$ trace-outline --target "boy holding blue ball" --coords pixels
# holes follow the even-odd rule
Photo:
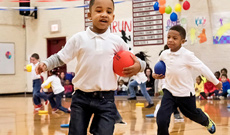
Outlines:
[[[196,108],[195,95],[194,84],[192,75],[192,71],[195,69],[205,76],[205,77],[216,85],[217,89],[222,89],[222,83],[218,80],[207,66],[201,61],[191,52],[183,47],[182,48],[182,44],[186,42],[185,38],[186,36],[186,30],[181,26],[178,25],[171,27],[168,33],[167,42],[169,49],[162,52],[159,58],[161,60],[165,63],[166,67],[166,71],[165,76],[161,74],[157,74],[153,73],[153,77],[156,79],[161,79],[165,78],[165,89],[163,89],[164,93],[161,103],[161,105],[157,115],[158,135],[169,135],[168,128],[169,128],[170,120],[171,115],[176,108],[178,106],[183,115],[200,124],[206,127],[208,131],[212,134],[216,131],[215,123],[210,119],[208,115],[198,108]]]

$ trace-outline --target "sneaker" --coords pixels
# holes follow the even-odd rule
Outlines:
[[[174,119],[177,120],[183,120],[183,118],[179,115],[181,114],[174,114]]]
[[[127,123],[123,121],[119,121],[121,122],[117,122],[116,124],[122,124],[127,125]]]
[[[45,102],[45,105],[48,105],[49,101],[47,99]]]
[[[207,130],[212,134],[214,134],[216,131],[216,126],[214,122],[210,119],[208,114],[206,112],[205,114],[208,118],[209,119],[209,123],[207,127],[206,125]]]
[[[42,104],[38,104],[40,105],[34,105],[34,108],[36,111],[41,110],[42,106]]]
[[[127,99],[129,100],[136,100],[138,98],[134,97],[130,97],[130,98]]]
[[[69,109],[68,107],[67,113],[70,113],[71,111],[70,107]]]
[[[150,108],[154,106],[154,104],[152,102],[150,105],[150,103],[144,108]]]
[[[52,113],[55,113],[59,110],[57,108],[53,108],[52,111]]]

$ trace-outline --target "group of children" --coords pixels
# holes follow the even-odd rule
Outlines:
[[[47,71],[49,71],[58,66],[60,66],[76,58],[78,62],[75,72],[75,76],[72,82],[74,86],[75,93],[73,94],[71,106],[71,116],[69,128],[69,135],[86,135],[88,126],[92,115],[94,115],[89,132],[95,135],[113,135],[114,130],[115,118],[117,113],[117,109],[114,100],[114,92],[117,88],[117,77],[113,71],[113,56],[118,52],[123,50],[128,52],[129,48],[128,45],[118,36],[111,33],[109,27],[114,19],[114,0],[90,0],[88,18],[94,22],[92,26],[87,28],[87,30],[76,34],[68,40],[64,48],[44,61],[37,64],[36,71],[37,74]],[[164,93],[159,110],[157,115],[158,135],[167,135],[169,134],[168,130],[170,122],[170,116],[178,107],[183,114],[183,115],[200,124],[207,127],[207,130],[211,133],[215,133],[216,129],[215,124],[209,117],[209,116],[200,109],[196,108],[194,85],[192,75],[192,69],[196,69],[215,85],[220,91],[222,88],[222,83],[213,74],[208,67],[203,64],[194,54],[182,46],[185,41],[186,33],[183,27],[177,25],[170,28],[167,39],[168,50],[163,51],[159,58],[161,60],[166,64],[166,76],[153,73],[153,77],[156,79],[165,79]],[[123,69],[123,73],[127,76],[137,75],[145,70],[145,61],[132,57],[134,61],[134,65]],[[142,81],[135,80],[134,85],[138,85],[143,84]],[[56,78],[54,73],[51,77],[56,79]],[[64,91],[60,85],[60,91]],[[42,82],[39,82],[39,88]],[[59,94],[54,93],[57,97]]]
[[[39,62],[39,55],[36,53],[35,53],[31,55],[30,60],[30,64],[32,65],[31,76],[32,74],[33,86],[33,99],[34,103],[35,111],[37,111],[43,108],[43,104],[41,102],[42,98],[45,102],[45,105],[47,105],[49,100],[51,105],[53,113],[59,110],[64,111],[62,112],[70,113],[70,108],[66,109],[68,108],[63,107],[61,103],[62,101],[62,99],[65,89],[62,85],[59,76],[58,77],[59,73],[58,68],[55,68],[51,70],[48,72],[49,76],[46,81],[45,80],[43,84],[42,82],[41,75],[36,74],[35,69],[38,66]],[[50,85],[52,89],[52,92],[47,94],[44,91],[48,85]],[[27,71],[26,67],[25,70]]]
[[[228,69],[224,68],[220,70],[222,71],[216,71],[214,74],[216,78],[222,82],[222,88],[221,90],[216,88],[215,85],[204,77],[203,76],[199,76],[196,78],[196,82],[195,86],[196,96],[197,98],[202,100],[205,99],[214,99],[218,100],[229,97],[230,95],[230,84],[229,79],[227,75],[227,70]]]

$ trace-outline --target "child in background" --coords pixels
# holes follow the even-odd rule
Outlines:
[[[222,90],[219,91],[218,96],[222,96],[226,98],[228,94],[228,90],[230,89],[230,85],[229,81],[227,81],[228,78],[226,74],[223,74],[221,75],[222,87],[223,85]]]
[[[134,76],[134,80],[130,82],[128,88],[129,86],[130,98],[129,96],[128,100],[136,100],[136,93],[134,89],[136,87],[139,85],[141,90],[141,92],[144,96],[147,101],[148,101],[148,106],[147,104],[146,108],[150,108],[154,106],[154,104],[149,94],[146,89],[146,84],[147,78],[144,72],[140,72]],[[140,52],[134,55],[144,61],[147,61],[147,56],[144,52]]]
[[[64,93],[64,97],[71,98],[72,97],[73,89],[73,85],[69,82],[71,81],[67,80],[65,82],[64,89],[65,89]]]
[[[226,68],[222,68],[221,71],[221,75],[224,74],[226,74],[226,76],[228,72]],[[227,78],[227,81],[230,82],[229,78]],[[221,78],[218,79],[221,81]]]
[[[61,81],[62,86],[64,87],[66,79],[65,78],[65,73],[63,72],[62,71],[59,75],[59,77]]]
[[[71,115],[69,127],[69,135],[86,135],[89,123],[91,123],[89,131],[91,134],[98,135],[113,135],[115,121],[115,117],[117,112],[116,106],[114,102],[114,92],[117,88],[117,77],[113,70],[113,56],[120,51],[128,51],[129,49],[127,44],[123,41],[121,37],[111,33],[109,27],[114,19],[114,4],[113,0],[90,0],[89,6],[88,19],[92,21],[93,25],[87,28],[86,31],[79,32],[70,38],[62,49],[58,53],[51,56],[47,59],[39,64],[36,72],[39,73],[52,69],[55,67],[63,65],[76,58],[77,62],[75,72],[75,76],[72,81],[75,92],[72,96],[71,111]],[[144,61],[139,60],[131,55],[134,61],[134,65],[123,69],[123,73],[128,77],[144,71],[146,64]],[[91,118],[92,117],[92,122],[90,122]]]
[[[155,91],[154,88],[155,79],[152,77],[152,72],[153,72],[151,68],[149,67],[147,67],[144,72],[147,78],[146,85],[147,92],[148,92],[150,96],[154,96]]]
[[[169,127],[171,115],[176,108],[179,107],[180,111],[187,117],[196,122],[202,125],[207,127],[207,129],[211,134],[215,133],[216,129],[215,123],[209,118],[209,116],[200,109],[196,107],[195,92],[193,79],[192,72],[194,69],[198,70],[202,74],[209,80],[211,80],[219,89],[223,88],[221,82],[216,79],[214,75],[207,66],[202,63],[194,54],[181,45],[186,42],[185,37],[186,39],[186,31],[182,26],[176,25],[171,27],[168,33],[167,42],[169,49],[162,52],[160,56],[159,60],[161,60],[165,63],[166,67],[166,71],[165,76],[161,74],[153,74],[154,79],[161,79],[165,78],[165,85],[164,94],[162,99],[160,108],[157,114],[158,135],[169,135],[168,129]]]
[[[208,80],[206,81],[208,82],[204,83],[204,92],[199,93],[201,94],[201,99],[213,99],[213,98],[216,94],[217,96],[218,90],[216,90],[216,88],[214,84]]]
[[[221,78],[220,77],[220,72],[218,71],[217,70],[214,74],[217,79]]]
[[[200,97],[200,93],[203,92],[204,92],[204,84],[202,79],[201,76],[198,76],[196,79],[195,89],[196,95],[196,97]]]
[[[58,76],[58,68],[54,68],[53,70],[49,71],[49,74],[52,75],[47,78],[47,80],[40,86],[43,88],[49,84],[50,82],[51,84],[51,88],[52,86],[53,93],[49,94],[48,97],[50,103],[52,108],[53,113],[57,111],[58,111],[58,109],[66,113],[70,113],[70,109],[68,109],[62,106],[62,99],[64,91],[64,87],[62,85],[59,77]],[[53,98],[56,97],[56,100]]]
[[[38,66],[39,62],[39,55],[37,53],[33,53],[35,54],[32,54],[30,58],[30,62],[32,66],[31,75],[32,75],[33,85],[33,97],[34,107],[36,111],[41,109],[44,106],[41,103],[41,98],[45,100],[45,103],[47,106],[48,102],[47,97],[45,93],[44,92],[40,92],[42,82],[41,77],[41,75],[37,75],[35,71],[35,68]],[[26,67],[24,70],[27,71]]]
[[[124,80],[119,80],[118,85],[117,91],[117,95],[128,95],[127,91],[128,89],[128,87],[124,84]]]

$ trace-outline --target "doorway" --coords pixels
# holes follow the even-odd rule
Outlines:
[[[66,37],[59,37],[57,38],[47,38],[47,57],[48,57],[56,53],[61,50],[64,46],[66,42]],[[59,73],[62,72],[66,73],[67,69],[66,64],[60,67],[59,68]]]

